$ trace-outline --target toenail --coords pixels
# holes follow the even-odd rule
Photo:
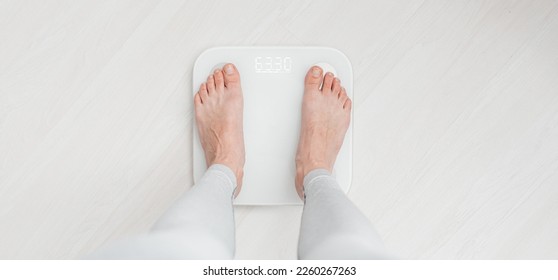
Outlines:
[[[333,76],[333,73],[329,72],[327,72],[326,75],[331,76]]]
[[[228,64],[225,68],[226,73],[229,75],[233,74],[234,72],[233,66],[229,64],[229,66]]]
[[[320,76],[320,72],[322,72],[318,69],[320,68],[315,68],[317,67],[313,68],[312,73],[313,77],[318,77]]]
[[[217,69],[213,72],[216,74],[221,71],[219,70],[221,69]]]

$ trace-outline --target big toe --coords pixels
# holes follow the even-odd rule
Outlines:
[[[323,74],[323,69],[318,66],[314,66],[309,69],[305,78],[305,86],[306,88],[319,90],[320,85],[321,85],[323,77],[322,72]]]
[[[224,83],[227,88],[235,87],[239,87],[240,85],[240,76],[238,71],[234,65],[235,64],[229,63],[223,67]]]

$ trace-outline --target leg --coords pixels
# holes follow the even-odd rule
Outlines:
[[[334,177],[325,169],[315,169],[306,175],[304,179],[304,186],[305,202],[300,233],[298,254],[300,259],[379,259],[386,258],[385,248],[380,238],[369,221],[348,199],[339,186]]]
[[[305,201],[300,234],[298,254],[300,259],[355,259],[386,258],[385,250],[379,237],[368,220],[348,199],[338,185],[337,181],[330,175],[336,158],[350,122],[350,113],[352,104],[340,82],[332,73],[327,73],[323,76],[321,67],[314,66],[309,71],[305,79],[305,86],[302,109],[302,121],[299,144],[296,158],[297,174],[295,183],[297,191]]]
[[[150,233],[117,242],[89,256],[89,258],[106,259],[231,259],[234,255],[234,221],[232,199],[240,192],[244,162],[244,145],[242,123],[243,101],[239,74],[233,64],[226,64],[223,70],[219,69],[209,76],[206,83],[201,84],[199,92],[193,97],[196,117],[201,142],[209,168],[197,184],[173,205],[157,222]]]
[[[173,205],[156,223],[150,233],[121,240],[114,243],[92,254],[87,258],[100,259],[233,259],[235,243],[234,236],[234,220],[232,204],[233,195],[236,184],[236,177],[230,168],[220,164],[214,164],[206,172],[199,182]]]

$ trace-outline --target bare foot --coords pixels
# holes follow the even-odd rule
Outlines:
[[[206,82],[201,84],[199,91],[194,97],[194,103],[196,119],[201,144],[205,154],[206,162],[208,167],[213,164],[223,164],[232,169],[236,176],[237,180],[237,187],[235,193],[235,198],[240,191],[242,183],[243,171],[245,160],[245,154],[243,130],[243,96],[240,83],[240,75],[236,68],[233,64],[227,64],[221,69],[217,69],[213,74],[208,77]]]
[[[342,88],[339,79],[329,72],[323,77],[323,70],[317,66],[313,66],[308,72],[305,78],[305,84],[302,108],[302,119],[299,143],[296,158],[296,177],[295,181],[296,189],[300,197],[304,198],[303,187],[303,182],[304,176],[314,169],[326,169],[331,173],[338,153],[343,143],[344,137],[350,122],[350,114],[352,103],[348,97],[344,88]],[[319,88],[323,80],[323,89]]]

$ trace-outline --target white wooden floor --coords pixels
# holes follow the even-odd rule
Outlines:
[[[192,125],[191,72],[195,58],[206,48],[225,45],[258,45],[331,46],[345,52],[353,64],[355,77],[354,166],[353,186],[349,196],[373,222],[393,254],[411,259],[521,259],[558,258],[558,1],[297,1],[161,1],[157,0],[81,1],[42,1],[0,0],[0,258],[77,258],[109,240],[146,231],[167,207],[192,185]],[[237,259],[295,259],[301,207],[236,207]]]

